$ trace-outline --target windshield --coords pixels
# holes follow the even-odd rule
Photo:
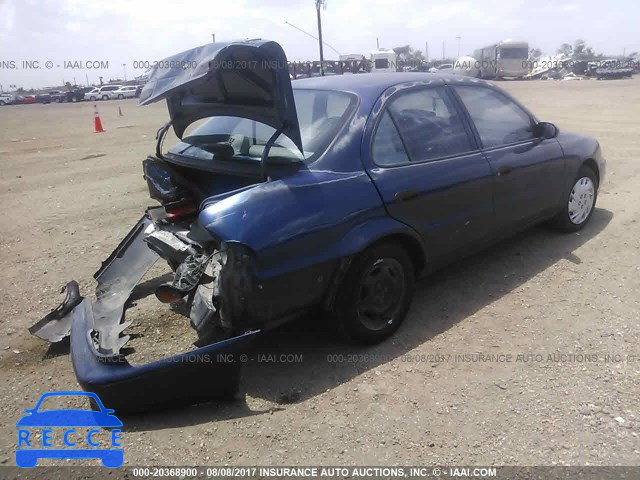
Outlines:
[[[268,161],[274,163],[310,162],[316,159],[328,146],[351,115],[356,105],[356,96],[344,92],[299,89],[294,91],[294,96],[303,149],[303,154],[287,136],[280,135],[269,152]],[[209,119],[169,150],[169,153],[200,160],[231,160],[259,162],[267,142],[275,132],[274,128],[246,118],[223,116],[216,116]]]

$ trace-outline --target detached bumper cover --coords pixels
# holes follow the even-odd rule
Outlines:
[[[153,221],[146,215],[141,218],[94,276],[97,282],[96,301],[80,297],[76,282],[70,282],[67,287],[67,298],[59,307],[32,327],[31,333],[50,341],[59,341],[70,333],[72,364],[78,380],[83,389],[97,394],[106,406],[120,412],[141,411],[174,404],[197,403],[217,398],[231,398],[238,390],[241,364],[237,355],[260,330],[253,331],[184,353],[139,366],[132,366],[120,351],[130,337],[121,333],[131,324],[124,321],[125,305],[136,285],[159,257],[145,242],[145,237],[156,230]]]
[[[260,332],[254,331],[171,357],[139,366],[131,366],[122,355],[104,355],[97,352],[94,338],[94,315],[91,303],[85,299],[72,313],[73,319],[71,333],[71,354],[73,367],[78,381],[84,390],[96,393],[107,408],[112,408],[119,412],[132,412],[177,404],[196,403],[215,399],[232,397],[238,390],[241,364],[238,354],[245,349],[249,340]]]

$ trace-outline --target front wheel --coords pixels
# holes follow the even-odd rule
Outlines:
[[[577,175],[565,199],[565,203],[562,210],[551,220],[551,224],[560,231],[569,232],[574,232],[580,230],[589,222],[596,204],[598,187],[598,182],[595,174],[592,169],[586,166],[582,166],[579,170]]]
[[[124,95],[123,94],[119,94],[118,97],[118,99],[124,99]]]
[[[110,98],[106,95],[103,95],[102,98],[103,101],[105,101],[109,99]]]
[[[76,103],[78,101],[77,97],[73,96],[75,97],[71,97],[71,101],[72,103]]]
[[[372,344],[382,341],[394,333],[407,315],[413,295],[414,279],[414,268],[409,257],[403,248],[395,244],[378,244],[366,250],[356,258],[342,281],[337,294],[334,311],[335,323],[341,333],[351,340],[366,344]]]

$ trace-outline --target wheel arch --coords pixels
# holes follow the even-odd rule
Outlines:
[[[340,263],[336,271],[332,282],[326,293],[324,304],[326,311],[333,311],[337,292],[355,257],[362,254],[369,249],[381,244],[390,243],[398,245],[406,251],[414,267],[415,276],[417,277],[424,271],[427,264],[426,256],[423,245],[415,232],[405,225],[400,224],[396,221],[389,218],[378,219],[384,223],[383,229],[380,225],[376,225],[376,234],[369,236],[369,241],[359,243],[357,249],[352,249],[341,256]],[[362,239],[362,235],[359,234],[354,237]],[[378,222],[373,222],[367,225],[369,227]]]
[[[416,276],[419,276],[421,272],[425,270],[426,262],[425,253],[423,247],[419,241],[413,236],[403,232],[396,232],[381,237],[369,244],[358,253],[361,253],[368,249],[381,244],[390,243],[398,245],[406,251],[410,258],[414,267],[414,272]]]
[[[589,167],[594,173],[598,182],[598,187],[600,184],[600,171],[597,163],[593,158],[589,158],[583,162],[582,165],[583,166]]]

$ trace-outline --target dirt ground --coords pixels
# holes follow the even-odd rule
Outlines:
[[[544,120],[599,138],[609,169],[591,224],[580,233],[565,236],[539,226],[419,282],[408,319],[393,338],[375,347],[359,348],[336,341],[319,318],[310,317],[266,335],[246,364],[239,400],[124,418],[123,441],[126,465],[311,465],[453,464],[457,465],[638,465],[640,460],[640,202],[640,76],[632,80],[556,82],[552,81],[504,82],[500,84]],[[168,119],[164,103],[138,108],[135,99],[97,103],[106,132],[94,135],[91,103],[0,107],[0,180],[2,269],[0,276],[0,463],[13,466],[17,435],[15,423],[46,391],[79,389],[65,348],[55,348],[29,335],[26,329],[61,301],[60,288],[73,277],[86,295],[94,290],[92,275],[153,200],[149,200],[140,163],[154,148],[154,132]],[[189,346],[193,336],[187,320],[156,302],[152,296],[138,301],[130,331],[141,335],[133,341],[141,360]]]

